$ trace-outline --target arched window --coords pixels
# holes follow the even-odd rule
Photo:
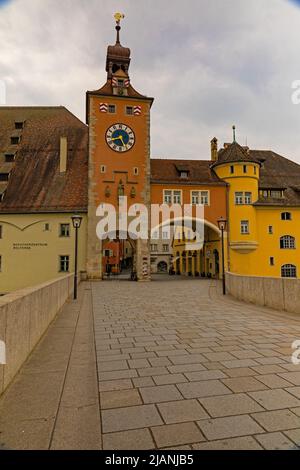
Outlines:
[[[293,236],[287,235],[280,238],[280,248],[283,249],[295,249],[295,239]]]
[[[281,274],[282,278],[296,278],[297,276],[297,269],[295,265],[290,264],[286,264],[281,267]]]
[[[292,220],[292,216],[290,212],[285,212],[281,213],[281,220],[288,221],[288,220]]]

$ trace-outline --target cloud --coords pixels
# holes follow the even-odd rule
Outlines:
[[[127,15],[122,25],[121,42],[132,50],[131,80],[137,90],[155,98],[152,114],[152,129],[151,140],[153,156],[180,158],[209,158],[210,139],[216,135],[221,143],[231,139],[231,126],[236,123],[238,139],[243,145],[247,141],[251,148],[270,148],[300,162],[300,107],[292,104],[292,81],[300,79],[299,52],[299,30],[300,10],[295,3],[284,0],[242,2],[238,0],[172,0],[120,0],[112,5],[111,0],[42,0],[12,0],[0,10],[0,79],[6,80],[8,105],[65,105],[83,120],[85,115],[85,90],[99,88],[106,80],[105,65],[106,47],[115,41],[113,13],[119,10]]]

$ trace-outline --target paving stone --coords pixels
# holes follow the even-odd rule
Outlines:
[[[129,368],[132,369],[137,369],[150,367],[150,366],[149,362],[145,359],[134,359],[132,360],[128,360]]]
[[[290,385],[287,381],[275,374],[269,374],[265,375],[261,375],[254,377],[258,380],[270,388],[274,389],[277,388],[282,388],[287,387]]]
[[[256,413],[252,415],[256,421],[258,421],[266,430],[270,432],[275,431],[282,431],[299,428],[300,423],[299,418],[295,414],[288,410],[279,410],[275,411],[269,411],[260,413]]]
[[[265,357],[263,358],[257,358],[256,361],[261,364],[264,365],[284,364],[284,360],[277,357]]]
[[[209,371],[203,371],[189,372],[185,373],[185,374],[189,381],[199,381],[214,380],[228,377],[221,371],[217,370],[211,370]]]
[[[168,369],[170,372],[171,373],[184,373],[190,371],[197,371],[201,370],[202,371],[206,370],[204,366],[201,364],[185,364],[183,365],[169,366]]]
[[[147,429],[140,429],[138,430],[126,431],[107,434],[103,434],[103,450],[145,450],[154,449],[155,447],[150,431]]]
[[[206,381],[194,382],[180,384],[176,385],[184,397],[188,399],[213,396],[229,394],[232,392],[228,388],[219,381],[215,380]]]
[[[138,372],[141,377],[152,376],[160,375],[164,375],[168,373],[168,370],[164,367],[147,367],[149,368],[138,369]]]
[[[297,429],[285,431],[285,433],[288,437],[290,439],[299,447],[300,450],[300,427]]]
[[[189,422],[191,423],[186,423],[166,425],[157,427],[152,427],[152,432],[158,448],[191,443],[200,442],[205,440],[202,434],[199,429],[194,422]]]
[[[171,356],[170,359],[174,365],[187,364],[195,364],[203,362],[207,362],[207,360],[203,355],[197,354],[188,354],[190,355],[178,356]]]
[[[126,361],[110,361],[106,362],[98,362],[98,367],[99,373],[109,371],[118,371],[126,369],[128,369],[128,365]]]
[[[251,392],[248,394],[266,409],[269,410],[277,410],[287,408],[296,407],[300,405],[300,400],[290,394],[284,390],[280,389],[276,389],[272,390],[268,390],[256,392]]]
[[[202,354],[210,361],[214,361],[216,362],[220,361],[233,360],[236,358],[227,352],[212,352],[210,353],[206,353]]]
[[[122,379],[137,377],[138,373],[134,370],[126,369],[128,370],[109,371],[103,372],[99,372],[99,381],[108,381]]]
[[[158,426],[163,424],[162,420],[154,405],[142,405],[116,409],[112,410],[102,410],[102,428],[104,433],[109,433],[119,431],[129,430],[149,427],[152,426]]]
[[[300,387],[288,387],[290,388],[285,388],[285,392],[286,391],[290,393],[297,398],[300,399]]]
[[[199,401],[204,407],[212,417],[224,417],[264,411],[264,409],[259,405],[255,401],[245,394],[235,394],[231,395],[221,396],[216,397],[206,398],[199,398]]]
[[[234,392],[236,393],[252,391],[263,390],[267,389],[267,387],[259,381],[257,380],[253,377],[235,377],[237,378],[223,379],[222,381],[226,386]]]
[[[294,385],[300,385],[300,372],[289,372],[280,374],[279,373],[280,377],[281,377]],[[298,368],[300,367],[299,365]]]
[[[185,401],[180,401],[158,404],[159,411],[167,425],[175,423],[188,422],[208,418],[209,416],[197,400],[183,400]]]
[[[249,436],[245,437],[241,437],[214,441],[193,444],[192,447],[194,450],[223,450],[221,451],[228,450],[262,450],[262,448],[253,437]]]
[[[260,443],[263,447],[264,449],[269,450],[292,450],[295,446],[295,445],[290,439],[280,432],[276,432],[274,433],[270,433],[258,435],[257,434],[256,438]]]
[[[296,408],[292,408],[291,411],[292,411],[298,416],[300,416],[300,407]]]
[[[232,355],[236,357],[238,359],[250,359],[262,357],[262,354],[258,353],[257,351],[249,350],[245,350],[243,351],[232,351]]]
[[[258,366],[253,366],[252,369],[259,374],[265,375],[266,374],[280,373],[284,372],[284,370],[281,366],[277,365],[259,365],[261,366],[256,365]]]
[[[141,377],[137,378],[134,378],[132,379],[133,383],[136,388],[143,387],[154,386],[155,384],[152,378],[153,377]]]
[[[241,367],[243,368],[227,369],[224,372],[227,374],[226,375],[233,378],[238,377],[243,377],[252,376],[256,375],[256,371],[246,367],[245,368]]]
[[[104,381],[99,382],[99,391],[102,392],[114,390],[125,390],[133,387],[132,383],[130,379],[122,379],[118,380]]]
[[[131,389],[125,390],[103,392],[100,393],[101,407],[103,409],[108,409],[113,408],[124,407],[143,404],[142,403],[141,397],[136,389]]]
[[[236,368],[242,368],[256,366],[257,364],[258,363],[251,359],[235,359],[237,360],[227,361],[223,361],[221,362],[225,367],[229,369]]]
[[[166,357],[157,357],[153,358],[150,358],[149,361],[152,367],[167,366],[172,365],[171,361]]]
[[[154,403],[165,402],[175,400],[182,400],[183,398],[176,387],[173,385],[160,385],[162,386],[148,387],[144,388],[140,388],[140,392],[144,403]]]
[[[187,378],[182,374],[165,374],[167,375],[163,375],[153,376],[153,379],[157,385],[172,384],[187,382]]]
[[[239,416],[227,417],[207,420],[202,420],[197,422],[198,425],[206,438],[210,440],[214,440],[227,438],[234,437],[244,436],[261,433],[263,430],[250,416],[246,415]]]

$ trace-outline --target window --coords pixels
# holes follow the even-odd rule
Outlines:
[[[164,192],[164,203],[167,204],[172,204],[172,191],[167,190],[165,191]]]
[[[60,224],[60,237],[70,237],[70,224]]]
[[[168,240],[169,238],[169,232],[167,231],[163,231],[162,233],[162,237],[164,240]]]
[[[157,252],[158,250],[158,245],[156,244],[151,244],[150,247],[151,252]]]
[[[116,106],[114,105],[109,105],[108,108],[108,113],[113,114],[117,113],[116,112]]]
[[[110,257],[110,250],[109,249],[107,250],[108,249],[104,250],[104,256],[106,257]]]
[[[0,256],[0,272],[2,272],[2,256]]]
[[[273,234],[273,226],[269,226],[268,228],[268,232],[269,234]]]
[[[283,191],[279,190],[271,190],[270,193],[271,198],[277,198],[275,199],[282,198],[283,194]]]
[[[49,223],[46,223],[44,226],[44,231],[49,231],[50,230],[50,226]]]
[[[163,252],[168,252],[169,250],[169,245],[168,244],[164,244],[163,247]]]
[[[188,177],[188,172],[184,171],[181,171],[180,173],[180,177],[183,179],[187,179]]]
[[[242,205],[243,203],[243,192],[236,192],[235,195],[235,204],[238,205]]]
[[[181,204],[181,198],[182,200],[181,194],[181,190],[164,190],[164,203],[167,204]]]
[[[69,272],[69,256],[67,255],[62,255],[64,256],[60,256],[60,272]]]
[[[274,258],[275,257],[270,257],[270,266],[274,266],[275,265]]]
[[[126,106],[126,113],[127,115],[131,115],[135,114],[133,112],[133,107],[131,106]]]
[[[242,220],[241,223],[241,234],[249,234],[249,221],[247,220]]]
[[[123,87],[124,85],[124,80],[122,79],[118,79],[117,81],[118,87]]]
[[[174,191],[173,194],[173,200],[174,204],[181,204],[181,191]]]
[[[0,181],[8,181],[9,179],[9,173],[0,173]]]
[[[106,173],[106,166],[105,165],[101,165],[100,171],[102,174]]]
[[[234,167],[232,164],[230,167],[230,174],[234,174]]]
[[[1,224],[0,226],[0,239],[4,238],[3,237],[3,228]]]
[[[20,121],[18,123],[16,120],[15,125],[15,129],[18,130],[22,130],[24,126],[24,123]]]
[[[192,191],[191,194],[191,201],[192,205],[196,205],[200,204],[208,206],[209,204],[209,191]]]
[[[257,173],[257,169],[255,165],[254,167],[254,175],[258,174]]]
[[[297,276],[297,269],[295,265],[290,264],[286,264],[281,267],[281,274],[282,278],[296,278]]]
[[[292,216],[290,212],[283,212],[285,213],[281,213],[281,220],[285,221],[289,221],[292,220]]]
[[[133,170],[135,176],[138,176],[139,174],[139,170],[136,166]]]
[[[11,143],[12,145],[16,145],[19,144],[20,139],[18,138],[20,137],[11,137]]]
[[[6,163],[10,163],[14,162],[15,158],[15,155],[13,154],[6,154],[5,157],[5,161]]]
[[[247,205],[251,205],[252,203],[252,193],[250,192],[245,192],[245,204]]]
[[[247,172],[247,165],[243,165],[243,173],[246,174]]]
[[[295,238],[292,236],[287,235],[280,238],[280,248],[283,249],[295,249]]]

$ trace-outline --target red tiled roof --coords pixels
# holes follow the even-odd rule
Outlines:
[[[88,154],[87,150],[88,138],[88,129],[83,123],[64,107],[0,107],[0,164],[4,163],[5,154],[11,149],[10,138],[15,132],[15,122],[24,122],[24,128],[21,134],[21,140],[19,144],[12,147],[17,150],[15,162],[10,165],[12,169],[3,200],[0,204],[0,213],[14,212],[18,213],[33,212],[58,212],[87,211],[88,197]],[[67,169],[66,173],[60,173],[60,139],[63,135],[68,141],[68,148]]]
[[[202,160],[182,160],[160,159],[151,159],[151,183],[170,183],[193,184],[199,184],[222,185],[226,185],[226,183],[222,181],[210,167],[212,161]],[[180,171],[188,171],[188,177],[183,179],[180,175]]]

